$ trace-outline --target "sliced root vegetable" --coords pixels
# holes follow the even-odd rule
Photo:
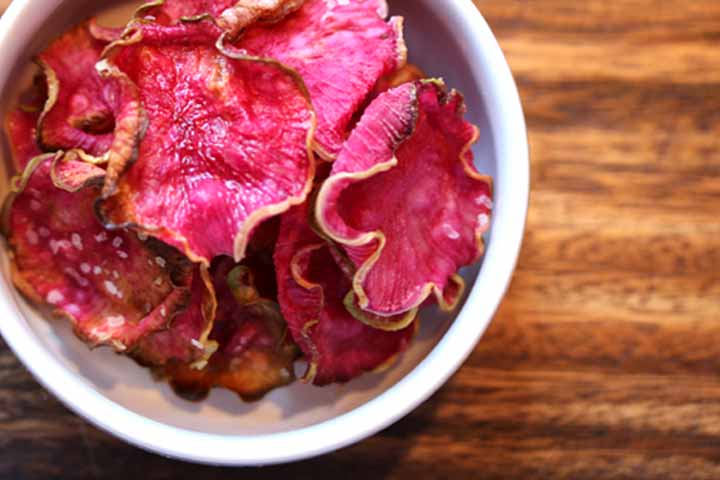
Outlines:
[[[258,22],[277,22],[290,13],[296,10],[303,4],[305,0],[154,0],[140,7],[136,13],[137,18],[150,18],[163,25],[172,25],[182,22],[190,22],[200,20],[206,17],[210,17],[214,19],[220,29],[228,32],[233,38],[244,29]]]
[[[316,219],[321,232],[340,244],[356,270],[352,282],[357,305],[363,311],[382,316],[393,316],[416,309],[432,295],[443,309],[453,309],[463,291],[462,279],[456,275],[459,268],[479,260],[484,251],[483,234],[489,227],[492,204],[491,179],[478,173],[473,164],[471,146],[478,136],[477,128],[463,119],[465,108],[462,96],[455,91],[447,92],[441,81],[422,81],[402,85],[379,96],[368,108],[334,164],[330,177],[323,185],[317,199]]]
[[[217,317],[210,338],[218,347],[203,370],[178,362],[167,365],[159,374],[167,378],[173,387],[182,396],[192,400],[203,399],[213,387],[221,387],[231,390],[247,401],[260,398],[272,389],[289,384],[295,379],[293,365],[298,353],[297,348],[286,333],[287,327],[276,303],[261,297],[260,291],[254,285],[254,271],[246,265],[236,265],[226,256],[215,261],[212,268],[214,286],[217,293],[218,303]]]
[[[138,23],[134,32],[126,31],[127,36],[109,49],[108,64],[125,73],[138,87],[149,121],[148,132],[140,143],[136,162],[116,169],[109,165],[100,212],[107,225],[133,226],[178,248],[194,261],[208,265],[216,255],[232,255],[240,261],[244,256],[251,232],[263,221],[305,200],[314,176],[314,163],[311,146],[315,124],[314,114],[301,80],[290,70],[271,60],[231,59],[203,41],[178,38],[175,27],[164,27],[169,39],[164,40],[162,27]],[[203,29],[199,22],[192,30]]]
[[[217,307],[217,302],[214,289],[207,270],[203,267],[196,267],[191,284],[191,296],[187,308],[177,314],[174,318],[170,319],[168,328],[147,335],[139,340],[130,355],[142,365],[156,367],[176,363],[186,365],[190,368],[201,369],[207,365],[208,360],[217,349],[217,343],[209,338],[216,315]]]
[[[45,151],[79,149],[84,152],[83,160],[100,163],[118,159],[109,159],[110,151],[126,156],[125,162],[130,161],[139,137],[143,135],[144,117],[134,85],[121,74],[104,70],[96,71],[96,64],[101,58],[101,54],[114,30],[98,26],[92,19],[75,27],[54,41],[38,58],[46,78],[48,97],[38,123],[38,142]]]
[[[402,18],[395,17],[386,22],[387,6],[384,0],[361,0],[347,1],[325,0],[307,0],[298,11],[288,16],[281,22],[271,25],[257,25],[247,30],[235,47],[248,55],[273,58],[295,69],[303,79],[310,93],[318,118],[318,131],[316,137],[316,152],[329,161],[336,156],[349,132],[354,114],[361,107],[379,79],[403,66],[406,61],[406,49],[402,34],[403,24]]]
[[[356,318],[348,309],[345,302],[348,295],[352,295],[352,284],[345,271],[335,263],[331,246],[313,232],[309,226],[305,207],[297,207],[283,215],[280,235],[275,255],[280,305],[293,337],[304,353],[310,366],[304,377],[306,381],[319,385],[348,381],[366,372],[381,368],[407,348],[416,330],[415,311],[402,320],[405,324],[401,326],[398,321],[396,331],[387,331],[372,327]]]
[[[39,75],[34,78],[32,86],[21,93],[17,107],[8,112],[5,118],[5,132],[9,141],[13,165],[17,172],[22,172],[30,160],[42,153],[36,141],[37,131],[36,126],[47,97],[44,79]]]
[[[106,231],[95,217],[93,206],[99,195],[104,173],[100,168],[65,158],[60,154],[46,154],[32,160],[22,175],[14,180],[13,191],[6,201],[4,212],[4,232],[11,248],[13,280],[18,289],[34,302],[51,307],[57,315],[70,320],[77,335],[91,346],[112,345],[119,351],[126,351],[145,335],[164,327],[177,310],[183,309],[189,297],[188,288],[182,287],[188,266],[171,258],[171,249],[153,240],[143,242],[131,231]]]

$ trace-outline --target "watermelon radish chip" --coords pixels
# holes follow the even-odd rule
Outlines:
[[[196,369],[204,368],[208,360],[217,349],[217,344],[208,338],[214,324],[217,307],[217,302],[214,290],[207,271],[202,267],[196,267],[192,277],[189,302],[186,308],[175,315],[168,323],[167,328],[151,333],[140,339],[130,354],[141,365],[152,367],[164,366],[173,363],[180,363]]]
[[[397,315],[421,306],[432,294],[442,308],[453,309],[463,292],[463,283],[457,272],[459,268],[478,261],[484,251],[483,234],[488,228],[492,194],[491,179],[476,172],[470,147],[477,137],[477,128],[463,119],[465,108],[462,96],[454,91],[448,92],[441,81],[421,81],[401,85],[380,95],[368,108],[334,164],[330,177],[323,185],[317,200],[316,219],[321,231],[339,244],[356,269],[352,282],[357,305],[362,310],[382,316]],[[382,199],[383,208],[378,208],[378,199]]]
[[[374,328],[355,318],[345,305],[346,296],[352,292],[351,280],[335,262],[330,245],[312,231],[307,220],[307,210],[303,207],[297,207],[283,215],[280,234],[275,255],[280,305],[292,336],[305,355],[309,366],[305,376],[306,381],[318,385],[349,381],[363,373],[383,367],[409,346],[415,332],[416,326],[414,313],[405,327],[396,331],[387,331]]]
[[[237,36],[242,30],[257,22],[273,23],[280,20],[290,13],[296,10],[303,4],[304,0],[154,0],[140,7],[136,13],[136,17],[150,19],[162,25],[173,25],[183,22],[193,22],[209,17],[215,21],[219,29],[226,31],[233,37]]]
[[[77,149],[84,153],[83,159],[94,163],[119,162],[109,155],[131,157],[136,143],[144,128],[144,115],[140,106],[136,88],[123,74],[95,68],[110,37],[118,34],[116,30],[98,26],[92,19],[75,27],[61,36],[39,55],[37,60],[43,70],[47,86],[47,99],[40,117],[37,130],[39,143],[44,151]]]
[[[295,69],[303,79],[312,99],[318,118],[318,129],[315,142],[316,152],[326,160],[334,159],[348,135],[353,117],[380,78],[402,67],[406,63],[407,52],[403,37],[403,19],[397,16],[386,21],[387,5],[384,0],[307,0],[303,6],[280,22],[272,25],[257,24],[247,30],[234,47],[248,55],[273,58]]]
[[[168,263],[168,247],[151,240],[143,241],[130,231],[107,231],[94,216],[93,205],[99,194],[104,174],[103,169],[72,160],[65,160],[61,154],[46,154],[33,159],[21,176],[15,178],[12,193],[6,201],[4,212],[4,228],[12,253],[13,282],[24,295],[39,304],[52,308],[56,315],[69,319],[77,335],[91,346],[111,345],[118,351],[130,350],[144,335],[164,327],[177,310],[187,302],[188,289],[180,284],[185,266]],[[61,188],[52,183],[54,178],[62,179]]]
[[[236,265],[230,257],[220,257],[213,263],[212,270],[213,284],[217,295],[218,307],[215,322],[210,338],[218,347],[203,369],[194,368],[184,363],[173,363],[166,366],[159,375],[167,379],[179,395],[191,400],[204,399],[212,388],[221,387],[231,390],[246,401],[259,399],[272,389],[289,384],[295,379],[293,366],[298,353],[297,348],[287,334],[287,327],[277,303],[262,296],[264,292],[255,287],[253,270],[245,264]]]
[[[192,25],[197,35],[186,38],[177,34],[177,27],[147,26],[141,23],[126,31],[126,36],[109,48],[107,62],[125,74],[139,89],[141,101],[148,116],[148,130],[139,145],[136,162],[116,169],[109,165],[100,212],[106,224],[113,227],[132,226],[181,250],[192,260],[208,266],[214,257],[227,254],[241,260],[244,256],[251,233],[262,221],[304,201],[312,184],[314,169],[311,147],[316,119],[301,81],[294,72],[272,60],[233,59],[206,43],[201,30],[211,28],[209,21]]]
[[[41,75],[36,75],[31,86],[20,93],[20,97],[16,106],[6,114],[4,123],[5,131],[9,144],[13,167],[19,172],[23,171],[30,160],[42,153],[36,141],[37,132],[36,127],[41,111],[46,101],[47,95],[44,79]]]

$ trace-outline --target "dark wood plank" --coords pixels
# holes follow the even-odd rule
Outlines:
[[[529,0],[476,0],[498,37],[517,76],[530,130],[533,190],[526,242],[512,287],[487,335],[466,364],[438,394],[396,425],[358,445],[311,461],[262,469],[221,470],[167,460],[123,444],[75,417],[44,392],[0,342],[0,477],[9,479],[76,478],[302,478],[663,479],[720,479],[720,209],[720,3],[716,0]]]

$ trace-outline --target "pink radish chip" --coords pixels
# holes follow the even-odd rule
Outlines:
[[[353,117],[381,77],[398,69],[407,62],[402,30],[402,18],[396,17],[386,20],[387,6],[384,0],[307,0],[301,8],[277,24],[255,26],[247,30],[235,47],[251,55],[273,58],[295,69],[303,79],[310,93],[318,118],[318,130],[316,136],[316,150],[325,159],[333,159],[338,153],[350,130]]]
[[[292,205],[303,202],[312,184],[314,169],[311,146],[315,117],[302,83],[293,72],[273,61],[230,58],[207,43],[207,34],[213,26],[206,22],[184,27],[166,27],[139,24],[112,48],[107,62],[123,72],[137,85],[149,122],[147,132],[138,147],[137,159],[134,163],[109,167],[100,211],[106,223],[117,226],[132,225],[178,248],[193,260],[208,265],[217,255],[230,255],[242,260],[251,233],[263,220],[284,211]],[[191,36],[180,35],[178,31],[193,32]]]
[[[34,302],[52,307],[55,313],[70,320],[77,335],[92,346],[108,344],[120,351],[132,348],[141,337],[166,325],[176,310],[182,308],[187,300],[187,288],[175,287],[184,270],[171,260],[170,249],[153,241],[143,242],[131,231],[106,231],[94,216],[93,205],[99,195],[104,171],[88,164],[64,159],[58,155],[47,154],[31,161],[23,175],[15,181],[14,192],[5,202],[5,229],[12,253],[13,280],[18,289]],[[54,184],[53,180],[60,180],[59,187]]]
[[[371,327],[354,317],[345,305],[346,296],[353,291],[349,276],[334,262],[331,246],[312,231],[307,220],[307,210],[304,206],[294,208],[283,216],[275,257],[280,304],[291,334],[307,358],[309,367],[304,379],[317,385],[324,385],[337,382],[347,382],[363,373],[377,369],[385,365],[407,348],[415,332],[414,313],[405,327],[396,331],[386,331]]]
[[[78,25],[61,36],[39,55],[38,60],[43,70],[47,84],[48,97],[39,120],[38,137],[41,146],[45,151],[79,149],[99,162],[108,160],[106,156],[111,149],[118,151],[120,144],[134,141],[141,132],[143,124],[142,112],[137,101],[137,93],[133,85],[121,76],[110,76],[106,78],[95,67],[112,35],[120,35],[117,30],[98,26],[93,19]]]
[[[340,244],[357,270],[353,277],[353,289],[362,310],[384,316],[398,315],[418,307],[432,294],[443,309],[453,309],[463,292],[463,281],[456,273],[460,267],[476,262],[484,252],[483,233],[489,228],[492,203],[491,179],[478,173],[474,166],[470,147],[478,135],[477,128],[463,119],[465,108],[462,96],[455,91],[448,92],[440,81],[421,81],[405,84],[380,95],[368,108],[334,164],[330,178],[324,183],[317,200],[316,219],[323,232]]]

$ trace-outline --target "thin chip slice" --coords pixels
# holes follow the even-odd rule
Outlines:
[[[36,76],[31,87],[21,93],[17,107],[5,116],[5,131],[9,141],[13,165],[17,172],[22,172],[30,160],[42,153],[36,142],[36,126],[43,106],[46,100],[46,92],[44,80],[41,76]]]
[[[280,304],[293,337],[308,359],[309,367],[304,379],[317,385],[348,381],[363,373],[382,367],[407,348],[415,332],[416,324],[411,321],[405,328],[393,332],[376,329],[361,322],[348,311],[344,303],[348,293],[352,293],[352,282],[333,259],[330,245],[315,234],[308,225],[306,206],[295,208],[283,215],[280,236],[275,255]]]
[[[50,169],[50,178],[55,187],[73,193],[90,186],[98,187],[104,182],[105,171],[93,164],[82,161],[77,151],[72,150],[68,152],[56,154]]]
[[[178,38],[177,28],[138,24],[135,31],[111,48],[108,60],[122,70],[138,85],[149,120],[149,128],[139,147],[137,161],[126,171],[109,166],[101,212],[108,225],[132,225],[182,250],[194,261],[208,264],[217,255],[234,255],[238,260],[244,257],[250,234],[263,220],[305,200],[315,174],[311,148],[315,123],[314,114],[301,81],[290,71],[271,60],[239,60],[228,57],[203,41]],[[201,22],[192,26],[195,32],[210,22]],[[167,31],[169,40],[163,40],[162,31]]]
[[[217,349],[217,344],[208,338],[213,326],[217,308],[217,301],[215,297],[215,292],[207,272],[203,267],[196,267],[192,280],[190,301],[188,307],[169,320],[169,328],[152,333],[140,339],[130,355],[142,365],[155,367],[162,366],[175,362],[197,369],[204,368],[209,358]]]
[[[259,399],[272,389],[289,384],[294,380],[293,364],[297,356],[297,348],[286,335],[286,326],[276,303],[263,298],[253,284],[254,273],[245,265],[236,266],[232,260],[226,257],[217,260],[213,265],[213,277],[218,300],[217,318],[210,338],[218,344],[218,351],[211,356],[206,368],[199,370],[186,364],[174,363],[167,366],[162,373],[180,395],[191,400],[203,399],[212,388],[219,387],[231,390],[247,401]]]
[[[492,179],[477,173],[470,148],[478,135],[477,128],[463,119],[465,108],[462,96],[455,91],[448,93],[441,81],[423,81],[402,85],[381,95],[370,105],[335,163],[330,177],[324,184],[317,200],[316,219],[322,231],[341,245],[357,269],[353,279],[353,287],[359,307],[366,311],[384,316],[396,315],[417,308],[432,294],[443,309],[453,309],[462,294],[462,282],[456,273],[460,267],[478,261],[484,251],[483,234],[488,228],[492,201]]]
[[[318,131],[316,137],[316,152],[329,161],[336,156],[348,134],[354,113],[360,108],[380,77],[396,70],[405,64],[407,55],[402,33],[403,21],[398,16],[386,21],[387,7],[385,0],[307,0],[301,8],[281,22],[270,26],[257,25],[247,30],[236,47],[250,55],[274,58],[295,69],[302,77],[310,93],[318,118]]]
[[[108,75],[104,79],[102,72],[96,71],[96,63],[100,60],[102,51],[108,43],[106,39],[112,35],[112,30],[97,25],[92,19],[70,30],[54,41],[37,59],[43,70],[47,84],[48,98],[38,123],[38,141],[45,151],[79,149],[97,162],[108,161],[107,155],[111,148],[118,153],[124,143],[134,144],[142,131],[143,117],[134,86],[121,75]]]
[[[208,16],[214,18],[220,28],[234,37],[245,28],[257,22],[277,22],[290,13],[298,9],[305,0],[155,0],[141,6],[135,16],[151,18],[161,24],[166,25],[173,25],[183,21],[193,21]]]
[[[171,269],[165,249],[155,241],[141,242],[134,233],[122,231],[108,232],[98,223],[92,207],[99,194],[104,172],[100,168],[65,160],[60,155],[48,154],[32,160],[23,174],[14,181],[14,192],[6,200],[4,230],[12,252],[13,280],[18,289],[34,302],[52,307],[55,313],[70,320],[77,335],[92,346],[113,345],[119,352],[131,348],[139,338],[164,326],[176,311],[187,302],[187,289],[174,287],[184,273]],[[55,187],[53,178],[61,178],[63,188]]]

